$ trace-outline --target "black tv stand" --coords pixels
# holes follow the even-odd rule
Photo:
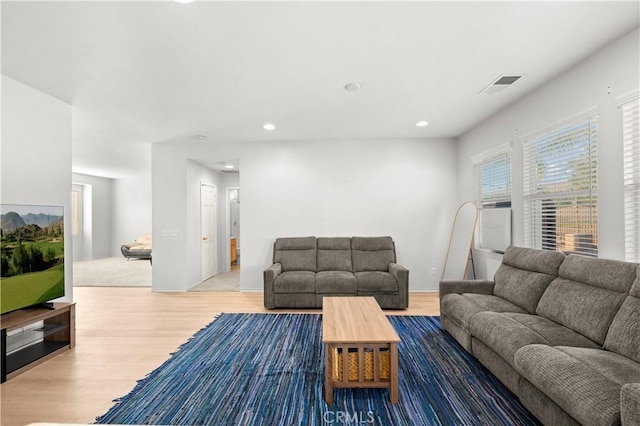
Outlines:
[[[52,307],[34,306],[33,309],[23,309],[2,315],[0,335],[0,382],[4,382],[62,352],[75,348],[75,303],[55,303]]]

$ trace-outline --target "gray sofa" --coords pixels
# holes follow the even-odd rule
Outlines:
[[[559,252],[512,247],[508,248],[493,281],[441,281],[440,289],[441,323],[446,330],[509,388],[544,425],[640,425],[640,275],[639,264],[571,255],[566,256]]]
[[[408,270],[396,262],[395,246],[391,237],[343,237],[333,238],[296,237],[276,239],[273,252],[273,264],[264,271],[264,304],[266,308],[322,308],[322,298],[326,296],[374,296],[383,309],[406,309],[408,305]]]

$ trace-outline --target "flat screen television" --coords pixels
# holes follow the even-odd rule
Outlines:
[[[0,282],[0,314],[39,304],[64,296],[65,292],[64,253],[64,210],[62,206],[18,205],[1,204],[0,209],[0,261],[1,265]]]

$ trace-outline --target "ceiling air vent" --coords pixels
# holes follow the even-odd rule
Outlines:
[[[500,92],[504,90],[522,77],[520,76],[500,76],[495,80],[483,89],[480,93],[487,94],[492,94]]]

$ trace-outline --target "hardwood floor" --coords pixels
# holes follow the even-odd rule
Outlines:
[[[113,400],[126,394],[135,386],[136,382],[161,364],[197,331],[208,324],[219,312],[322,312],[318,310],[269,311],[263,308],[263,293],[152,293],[149,288],[120,288],[78,287],[73,290],[76,307],[76,347],[16,377],[0,386],[0,422],[3,426],[24,425],[35,422],[92,423],[96,416],[103,414],[113,405]],[[387,311],[394,315],[439,315],[438,293],[410,293],[410,308],[405,311]]]

